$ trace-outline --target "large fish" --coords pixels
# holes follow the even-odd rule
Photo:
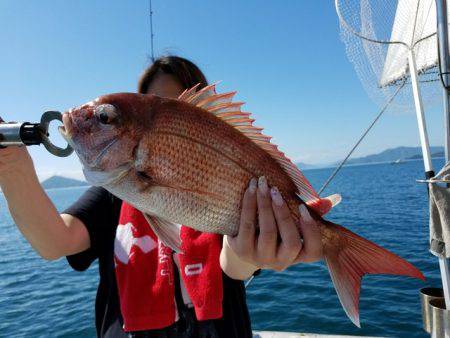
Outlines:
[[[340,226],[321,218],[332,206],[333,199],[320,199],[317,194],[297,167],[278,150],[253,122],[249,113],[241,112],[241,102],[232,102],[233,93],[216,94],[214,84],[198,91],[194,88],[186,91],[177,99],[168,99],[150,95],[123,93],[102,96],[93,101],[71,110],[63,115],[64,126],[60,132],[74,148],[82,163],[85,176],[91,184],[102,186],[115,195],[143,212],[155,232],[162,241],[174,248],[180,247],[178,224],[183,224],[200,231],[232,235],[236,235],[238,231],[242,198],[251,178],[264,176],[270,186],[276,186],[290,208],[293,219],[298,223],[300,219],[298,208],[300,204],[307,204],[312,216],[318,223],[322,236],[323,254],[336,290],[345,311],[354,324],[359,326],[359,297],[361,278],[366,274],[390,274],[403,275],[424,279],[422,273],[407,261]]]

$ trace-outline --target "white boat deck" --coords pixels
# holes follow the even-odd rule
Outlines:
[[[266,331],[254,331],[253,338],[355,338],[359,337],[370,338],[381,338],[379,337],[360,336],[338,335],[319,334],[309,333],[300,333],[288,332]]]

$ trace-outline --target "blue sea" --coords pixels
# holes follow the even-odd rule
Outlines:
[[[326,217],[334,222],[338,223],[404,257],[421,269],[427,279],[426,283],[405,277],[387,276],[366,276],[363,281],[360,303],[361,330],[354,326],[346,316],[339,302],[324,264],[296,265],[281,273],[265,271],[253,281],[247,290],[249,307],[254,329],[337,334],[386,336],[393,337],[427,337],[421,326],[421,314],[419,296],[419,289],[425,286],[441,286],[437,259],[428,252],[428,207],[425,185],[416,183],[415,179],[424,177],[422,161],[412,161],[397,165],[383,164],[347,167],[342,170],[329,187],[325,193],[341,193],[344,201]],[[94,302],[98,278],[96,264],[84,273],[72,271],[64,259],[53,262],[45,262],[36,255],[15,226],[8,212],[6,201],[0,196],[0,337],[94,337]],[[69,188],[47,191],[59,210],[74,202],[86,188]],[[305,170],[306,175],[315,187],[319,188],[333,169]],[[434,162],[436,169],[443,165],[443,160]]]

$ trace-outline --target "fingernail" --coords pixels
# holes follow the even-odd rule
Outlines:
[[[301,204],[299,207],[300,215],[303,219],[303,220],[308,222],[313,220],[307,208],[304,204]]]
[[[257,182],[256,178],[252,178],[249,183],[249,192],[253,194],[254,193],[256,192],[257,186]]]
[[[282,197],[279,191],[276,187],[272,187],[270,193],[271,191],[271,196],[274,203],[278,206],[282,206],[284,202]]]
[[[268,190],[268,187],[266,178],[264,176],[260,176],[258,180],[258,187],[261,193],[263,194],[267,194]]]

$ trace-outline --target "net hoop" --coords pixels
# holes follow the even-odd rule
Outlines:
[[[341,12],[339,4],[339,0],[335,0],[335,6],[337,15],[340,22],[347,30],[356,36],[367,41],[375,43],[384,44],[397,44],[405,46],[408,49],[413,49],[416,45],[425,40],[436,35],[436,32],[428,35],[418,40],[411,46],[402,41],[397,41],[379,40],[373,39],[366,36],[365,36],[351,27],[344,18]]]

